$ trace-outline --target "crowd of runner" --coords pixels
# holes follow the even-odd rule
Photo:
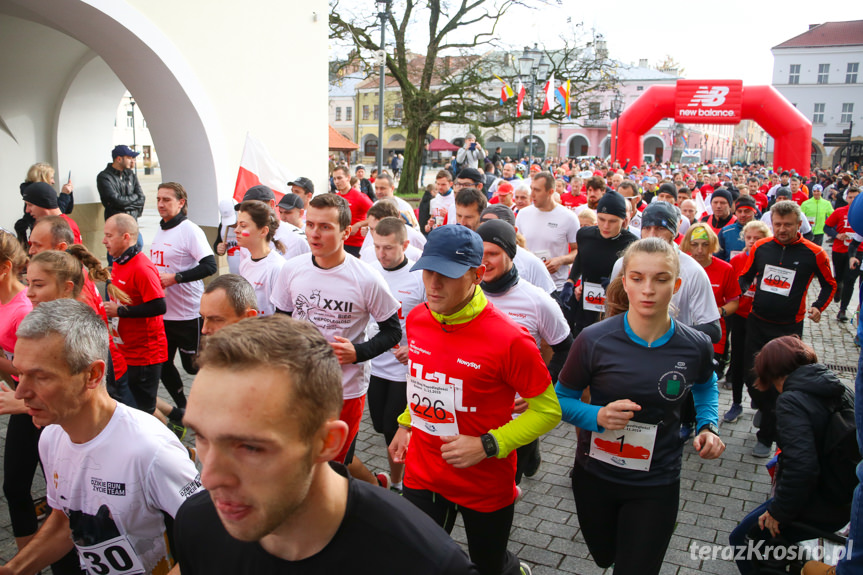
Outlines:
[[[295,178],[284,196],[261,184],[220,205],[221,221],[214,244],[189,217],[189,197],[181,182],[162,182],[156,190],[159,226],[146,254],[137,221],[145,196],[132,168],[137,153],[120,145],[96,180],[106,216],[102,237],[107,267],[83,243],[75,221],[72,181],[57,194],[51,166],[33,165],[21,187],[25,213],[12,232],[0,231],[0,413],[8,414],[3,483],[18,551],[3,573],[108,574],[332,572],[361,569],[376,572],[530,574],[530,566],[507,550],[516,504],[542,464],[541,437],[563,421],[578,428],[571,484],[581,530],[595,564],[621,575],[659,573],[676,524],[683,448],[689,442],[703,460],[723,457],[722,425],[742,417],[745,387],[755,412],[751,454],[767,460],[778,445],[778,485],[789,485],[830,420],[795,391],[839,397],[846,391],[826,369],[817,371],[823,393],[804,388],[817,357],[790,344],[768,355],[773,342],[802,338],[804,320],[819,322],[831,301],[841,303],[835,321],[848,322],[860,263],[860,242],[847,215],[861,184],[852,174],[816,171],[810,176],[758,164],[735,166],[654,164],[631,168],[599,161],[515,161],[485,152],[470,133],[451,168],[439,171],[415,208],[395,194],[395,174],[333,164],[327,190],[318,190],[308,177]],[[805,515],[780,491],[740,525],[736,538],[775,535]],[[833,531],[852,519],[850,491],[822,504],[825,487],[812,479],[793,496],[832,513],[822,527]],[[357,433],[366,408],[388,451],[388,469],[369,469],[355,454]],[[801,452],[795,401],[804,403],[816,442]],[[31,485],[40,462],[48,485],[44,510],[32,497]],[[448,537],[461,513],[468,553]],[[195,379],[188,398],[175,359]],[[733,395],[730,410],[719,413],[721,387]],[[829,566],[811,563],[806,573],[826,573]],[[819,283],[814,301],[806,301],[813,279]],[[172,403],[157,397],[161,381]],[[180,442],[193,431],[195,449]],[[230,273],[217,273],[223,255]]]

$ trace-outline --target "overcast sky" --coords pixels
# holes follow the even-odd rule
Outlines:
[[[784,1],[768,0],[727,0],[706,2],[674,0],[620,0],[614,1],[546,0],[548,4],[537,10],[513,8],[498,26],[499,38],[503,43],[519,47],[537,42],[551,48],[559,46],[558,37],[581,22],[586,30],[594,29],[605,36],[611,57],[626,63],[636,63],[644,57],[654,66],[670,54],[684,69],[686,77],[692,79],[742,79],[746,85],[771,84],[773,61],[771,47],[806,31],[811,23],[863,19],[863,6],[849,0]],[[371,0],[341,0],[342,5],[361,9],[365,14],[377,12],[366,8]],[[422,54],[424,26],[419,25],[411,35],[417,43],[412,49]],[[400,14],[399,0],[394,0],[396,14]]]

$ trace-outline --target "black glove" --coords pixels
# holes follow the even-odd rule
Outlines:
[[[565,282],[560,292],[559,296],[559,300],[561,305],[564,309],[569,310],[571,306],[570,307],[570,302],[573,298],[574,294],[574,284],[570,282]]]

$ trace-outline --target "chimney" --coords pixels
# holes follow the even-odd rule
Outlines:
[[[648,59],[644,58],[640,59],[639,60],[639,67],[643,68],[647,68],[648,66]]]
[[[812,30],[812,29],[817,27],[821,25],[819,24],[809,24],[808,30]]]

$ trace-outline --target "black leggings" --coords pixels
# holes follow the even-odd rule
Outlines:
[[[179,372],[174,364],[174,358],[179,349],[182,365],[185,371],[192,375],[197,373],[196,361],[199,348],[202,324],[200,318],[189,320],[172,321],[168,320],[164,321],[166,338],[168,345],[168,359],[162,364],[161,377],[163,384],[178,408],[184,409],[187,402],[184,391],[183,382]]]
[[[661,486],[637,487],[609,482],[595,476],[576,464],[572,473],[572,485],[580,526],[589,550],[596,564],[604,569],[614,565],[613,575],[650,575],[659,573],[671,538],[674,531],[679,501],[679,482]]]
[[[733,404],[742,404],[742,392],[744,381],[745,348],[746,330],[746,318],[736,314],[734,314],[728,317],[728,323],[730,331],[730,341],[731,347],[729,367],[726,380],[730,382],[732,387]]]
[[[12,414],[9,419],[5,444],[3,470],[4,474],[3,491],[8,504],[14,537],[26,537],[35,534],[38,526],[36,513],[31,491],[34,475],[39,462],[38,443],[41,432],[32,422],[32,418],[26,414]]]
[[[150,365],[140,366],[127,366],[128,385],[138,409],[150,414],[154,413],[156,406],[156,400],[161,370],[163,363]]]
[[[506,548],[514,515],[514,503],[496,511],[490,512],[479,512],[460,506],[433,492],[426,490],[418,490],[405,487],[403,493],[405,498],[429,516],[449,533],[453,530],[457,513],[461,512],[464,523],[470,558],[477,567],[480,575],[520,575],[520,561]]]
[[[407,402],[406,382],[398,382],[371,375],[367,396],[367,402],[370,414],[375,431],[384,435],[387,446],[391,443],[398,429],[398,416],[404,412]]]

